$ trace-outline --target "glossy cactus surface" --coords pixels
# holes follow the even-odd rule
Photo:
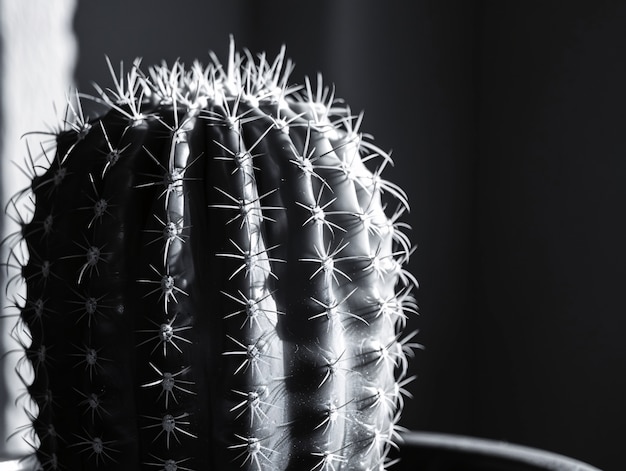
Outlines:
[[[405,193],[380,175],[391,159],[359,130],[361,121],[321,83],[292,86],[287,81],[292,66],[282,51],[275,60],[236,53],[232,45],[227,64],[221,65],[213,55],[209,66],[160,65],[142,73],[138,63],[93,99],[106,110],[96,118],[86,118],[78,101],[69,106],[65,126],[52,134],[55,151],[30,152],[31,188],[17,196],[10,206],[17,209],[25,200],[33,213],[22,217],[9,264],[21,270],[11,283],[25,286],[23,298],[16,299],[21,322],[29,333],[23,364],[31,364],[35,379],[27,384],[27,394],[34,404],[32,444],[42,469],[91,470],[370,470],[385,470],[403,402],[411,335],[402,335],[407,315],[416,310],[411,290],[415,283],[404,268],[412,249],[400,219],[407,206]]]

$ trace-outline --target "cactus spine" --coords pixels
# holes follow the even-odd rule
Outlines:
[[[22,270],[11,282],[25,285],[25,296],[16,300],[21,325],[29,332],[24,363],[32,365],[34,380],[27,383],[27,394],[38,410],[33,415],[33,449],[42,469],[253,470],[383,470],[389,463],[388,453],[397,433],[407,375],[407,357],[415,345],[402,332],[407,314],[415,310],[412,276],[403,268],[412,250],[400,218],[408,206],[404,192],[380,176],[391,157],[360,132],[361,116],[355,116],[321,83],[292,86],[286,81],[293,67],[282,51],[274,61],[235,52],[233,44],[225,68],[213,55],[207,68],[195,62],[189,71],[179,63],[154,67],[145,75],[136,64],[94,99],[108,110],[95,119],[86,119],[78,102],[69,105],[65,126],[53,133],[55,152],[42,147],[41,157],[29,152],[30,189],[16,196],[10,207],[30,202],[32,215],[19,217],[23,228],[15,237],[9,265]]]

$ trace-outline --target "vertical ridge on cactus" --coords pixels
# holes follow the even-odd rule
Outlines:
[[[417,311],[411,288],[417,283],[404,267],[413,250],[400,217],[409,208],[405,193],[380,175],[392,159],[359,130],[363,115],[353,115],[318,78],[317,88],[307,79],[302,87],[287,84],[292,67],[283,49],[273,62],[236,52],[232,40],[228,62],[224,66],[212,54],[209,66],[160,65],[143,72],[137,61],[128,73],[117,76],[109,62],[115,85],[92,98],[106,111],[87,120],[78,101],[69,105],[65,126],[53,134],[54,154],[43,143],[41,155],[29,157],[32,187],[16,195],[8,207],[21,210],[22,231],[6,241],[13,245],[8,266],[19,271],[10,282],[23,288],[23,300],[17,298],[25,355],[22,367],[32,366],[34,380],[25,382],[33,411],[32,448],[43,470],[147,469],[178,470],[218,469],[327,471],[387,469],[389,449],[398,438],[398,422],[408,381],[407,359],[417,345],[403,332],[407,316]]]

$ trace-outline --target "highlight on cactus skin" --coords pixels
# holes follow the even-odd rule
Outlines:
[[[213,54],[208,66],[159,65],[142,72],[137,61],[127,73],[112,71],[115,85],[90,98],[105,110],[98,117],[86,118],[79,100],[70,101],[62,126],[43,137],[41,145],[29,144],[26,170],[33,184],[11,200],[8,213],[22,227],[5,242],[11,244],[9,289],[18,290],[13,307],[25,355],[17,367],[32,369],[23,394],[33,418],[29,438],[40,470],[215,470],[380,471],[392,464],[388,453],[399,437],[399,419],[409,378],[407,361],[416,345],[404,330],[408,315],[417,311],[411,289],[417,284],[404,266],[413,250],[400,217],[409,209],[405,192],[381,176],[392,159],[360,131],[362,114],[354,115],[320,79],[297,87],[287,82],[293,67],[283,48],[275,60],[235,51],[232,39],[229,58],[223,66]]]

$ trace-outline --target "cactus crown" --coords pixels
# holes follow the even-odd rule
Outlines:
[[[382,470],[389,464],[389,450],[398,436],[398,422],[408,381],[407,358],[417,346],[404,331],[407,315],[417,310],[411,292],[416,282],[404,267],[413,249],[400,219],[409,206],[404,191],[381,177],[392,158],[360,131],[362,114],[354,115],[321,80],[294,87],[287,82],[293,67],[283,49],[274,61],[236,52],[232,42],[225,66],[212,54],[209,66],[159,65],[142,72],[137,61],[126,74],[112,71],[114,86],[91,98],[104,109],[96,118],[85,118],[79,99],[69,104],[66,118],[39,154],[29,153],[26,170],[33,183],[9,202],[20,231],[6,239],[11,245],[9,267],[19,270],[8,285],[23,292],[14,298],[25,355],[19,366],[32,366],[33,380],[23,378],[32,407],[32,445],[41,469],[126,469],[197,470],[201,469],[292,470]]]

